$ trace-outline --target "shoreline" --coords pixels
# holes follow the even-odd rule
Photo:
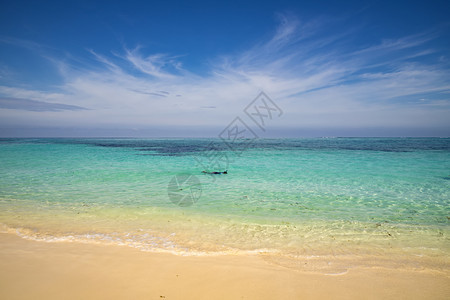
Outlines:
[[[271,263],[256,255],[233,255],[206,257],[178,256],[170,254],[145,252],[125,246],[88,244],[73,242],[61,242],[55,243],[27,240],[10,233],[0,233],[0,298],[11,299],[28,299],[35,298],[58,299],[155,299],[297,299],[301,298],[316,299],[332,298],[339,299],[356,299],[362,297],[366,299],[395,299],[399,298],[416,299],[445,299],[450,293],[450,276],[441,272],[433,272],[420,270],[385,269],[380,267],[362,268],[353,268],[342,274],[327,275],[310,273],[292,269]]]
[[[249,222],[241,223],[231,220],[221,222],[214,218],[202,218],[197,215],[169,215],[145,214],[141,217],[128,218],[108,214],[99,218],[95,215],[87,214],[81,218],[73,212],[65,213],[48,211],[44,214],[25,214],[19,211],[14,213],[6,210],[6,214],[0,217],[0,233],[8,233],[32,241],[54,243],[78,243],[88,245],[123,246],[133,248],[143,252],[167,254],[178,256],[209,257],[226,256],[258,256],[269,263],[304,272],[327,274],[339,274],[354,268],[379,268],[437,272],[449,275],[450,263],[448,257],[449,249],[445,239],[449,232],[443,228],[428,226],[415,227],[399,224],[351,223],[347,222],[333,223],[326,222],[301,224],[284,222],[262,224]]]

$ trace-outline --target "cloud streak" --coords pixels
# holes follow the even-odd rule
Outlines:
[[[13,98],[0,98],[0,108],[7,109],[22,110],[26,111],[43,112],[54,112],[70,110],[69,111],[87,110],[88,109],[83,107],[58,103],[52,103],[27,99]]]

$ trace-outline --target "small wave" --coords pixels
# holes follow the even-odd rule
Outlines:
[[[448,260],[440,255],[423,255],[419,257],[413,252],[406,256],[409,251],[396,252],[366,253],[355,248],[353,253],[336,253],[332,251],[324,252],[318,248],[310,249],[316,253],[302,253],[297,250],[278,249],[272,248],[241,249],[220,245],[209,245],[205,248],[184,245],[184,243],[179,244],[176,240],[177,234],[173,232],[163,236],[141,229],[134,232],[115,232],[103,233],[97,232],[71,233],[67,232],[59,234],[43,232],[33,228],[18,227],[16,228],[0,223],[0,233],[14,234],[28,240],[51,243],[76,243],[124,246],[136,249],[145,252],[170,254],[180,256],[206,257],[232,255],[239,255],[258,256],[268,263],[274,265],[304,272],[318,273],[331,276],[345,275],[351,269],[357,267],[377,267],[413,269],[426,269],[443,272],[448,269]]]
[[[344,275],[348,273],[348,270],[345,270],[345,271],[334,273],[327,273],[323,275],[334,276],[339,276]]]
[[[119,233],[115,232],[107,234],[103,233],[65,234],[61,235],[56,235],[40,232],[26,228],[13,228],[1,223],[0,233],[14,234],[24,239],[41,242],[56,243],[60,243],[71,242],[89,244],[114,245],[131,247],[145,252],[162,253],[168,253],[179,256],[210,256],[233,255],[257,255],[263,253],[279,253],[279,250],[269,249],[264,248],[252,250],[245,250],[230,248],[218,251],[212,250],[205,251],[184,247],[169,239],[177,234],[173,233],[169,234],[167,238],[146,233],[135,234],[130,232],[124,233]]]

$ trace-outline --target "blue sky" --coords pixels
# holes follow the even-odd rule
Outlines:
[[[283,116],[271,122],[266,131],[257,134],[270,137],[330,136],[450,136],[450,4],[446,1],[245,1],[239,2],[165,1],[4,1],[0,5],[0,136],[146,136],[150,137],[217,136],[237,115],[245,119],[244,109],[261,91],[265,91],[284,112]]]

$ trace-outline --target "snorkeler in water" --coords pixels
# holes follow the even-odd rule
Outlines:
[[[215,172],[202,171],[202,173],[209,174],[228,174],[227,171],[228,170],[226,170],[222,172],[218,172],[214,171]]]

